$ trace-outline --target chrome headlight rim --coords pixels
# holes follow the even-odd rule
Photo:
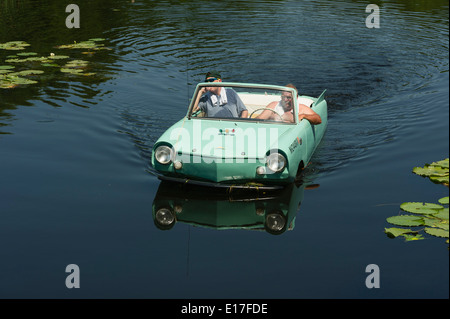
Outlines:
[[[286,157],[282,154],[278,152],[270,152],[266,157],[266,167],[271,171],[277,173],[281,172],[285,169],[287,162]]]
[[[159,145],[155,150],[155,160],[159,163],[163,165],[167,165],[173,162],[174,156],[174,152],[173,148],[167,145]]]
[[[154,222],[157,227],[162,230],[168,230],[172,228],[175,224],[177,220],[176,217],[175,213],[171,208],[167,207],[160,207],[155,213],[154,218]]]
[[[267,232],[272,234],[274,235],[278,235],[282,233],[286,230],[287,226],[287,221],[286,216],[280,211],[276,210],[270,212],[266,214],[265,221],[265,228]]]

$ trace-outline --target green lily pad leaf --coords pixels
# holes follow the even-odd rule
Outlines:
[[[24,48],[31,45],[29,44],[24,41],[9,41],[11,42],[4,43],[0,43],[0,49],[11,50],[21,50],[26,49]]]
[[[30,57],[25,60],[27,61],[32,61],[30,62],[37,61],[46,61],[49,59],[46,57]]]
[[[46,58],[55,60],[59,59],[66,59],[70,58],[69,56],[61,55],[51,55]]]
[[[34,56],[38,54],[34,52],[20,52],[22,53],[17,53],[18,56]]]
[[[39,82],[32,80],[28,79],[17,76],[9,76],[6,80],[6,84],[8,84],[8,83],[13,86],[18,85],[34,84]]]
[[[400,216],[395,216],[387,218],[386,220],[390,223],[399,226],[421,226],[425,225],[423,219],[417,216],[405,215],[398,215]]]
[[[57,64],[52,63],[54,64],[51,63],[42,63],[41,65],[44,67],[59,67],[59,65]]]
[[[44,71],[40,70],[23,70],[25,71],[16,72],[16,74],[20,76],[35,75],[44,73]]]
[[[428,227],[424,229],[425,232],[431,235],[436,237],[440,237],[449,238],[449,232],[450,231],[441,229],[433,228],[428,228]]]
[[[13,71],[9,70],[4,70],[0,69],[0,75],[3,74],[9,73]]]
[[[449,178],[448,174],[447,176],[436,176],[432,175],[434,176],[430,176],[430,180],[436,183],[440,183],[440,184],[444,183],[445,184],[449,184]]]
[[[88,64],[88,62],[83,60],[74,60],[69,62],[64,66],[66,67],[71,68],[77,68],[86,67]]]
[[[398,228],[385,228],[385,233],[389,236],[387,237],[393,238],[406,234],[417,234],[418,232],[410,229]]]
[[[449,208],[444,208],[444,209],[439,211],[438,213],[433,215],[434,218],[438,218],[442,220],[447,220],[448,222],[449,218]]]
[[[446,159],[436,162],[434,162],[430,165],[437,166],[444,168],[449,169],[449,158],[446,158]]]
[[[8,70],[16,68],[14,67],[16,66],[6,65],[0,65],[0,70]]]
[[[419,234],[415,235],[405,234],[403,235],[402,235],[405,239],[405,241],[413,241],[426,239],[422,236],[424,235]]]
[[[10,63],[19,63],[27,61],[25,60],[27,59],[12,58],[14,59],[9,59],[5,60],[5,62]]]
[[[440,210],[444,208],[443,206],[436,204],[431,203],[411,202],[407,202],[400,205],[400,209],[407,212],[419,214],[434,214],[438,212]]]
[[[83,72],[84,71],[80,69],[66,68],[61,68],[60,71],[64,73],[78,74]]]
[[[438,200],[439,203],[445,205],[445,204],[449,204],[449,196],[445,197],[444,197]]]
[[[91,38],[93,39],[89,39],[89,41],[98,42],[106,40],[103,38]]]
[[[444,176],[448,174],[448,169],[443,168],[438,166],[427,166],[423,167],[414,167],[413,169],[413,173],[423,176]]]
[[[449,230],[449,224],[448,220],[444,220],[435,218],[424,218],[424,225],[430,227],[440,228],[445,230]]]

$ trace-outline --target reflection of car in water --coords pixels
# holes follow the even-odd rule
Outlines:
[[[177,222],[214,229],[233,229],[264,230],[272,234],[279,234],[294,228],[296,215],[302,201],[305,185],[297,186],[293,184],[281,190],[270,191],[254,189],[249,190],[233,189],[224,190],[162,181],[153,203],[153,218],[156,226],[162,230],[172,229]]]

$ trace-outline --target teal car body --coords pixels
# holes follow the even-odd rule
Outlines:
[[[306,96],[298,96],[294,89],[282,86],[240,83],[222,82],[218,83],[201,83],[197,86],[185,117],[178,121],[165,131],[152,148],[152,165],[155,173],[160,179],[194,184],[224,186],[255,185],[271,187],[281,186],[292,183],[309,161],[324,135],[327,125],[327,103],[324,98],[325,91],[317,98]],[[248,118],[211,118],[194,110],[196,98],[202,88],[219,86],[235,90],[248,110]],[[321,124],[315,125],[304,119],[299,122],[297,106],[293,110],[293,122],[284,122],[280,120],[261,120],[254,116],[263,111],[270,102],[279,100],[282,92],[290,92],[293,98],[293,105],[298,105],[299,101],[310,101],[311,107],[322,119]]]

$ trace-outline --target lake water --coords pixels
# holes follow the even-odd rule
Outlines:
[[[71,60],[88,60],[87,76],[59,72],[59,67],[5,62],[20,51],[0,50],[0,64],[45,71],[33,77],[38,83],[0,90],[0,298],[411,298],[449,298],[449,251],[445,239],[427,236],[425,240],[409,242],[387,238],[383,228],[392,227],[385,219],[398,214],[400,204],[407,201],[435,202],[449,193],[448,189],[412,173],[412,168],[449,157],[449,28],[448,1],[374,1],[380,8],[380,28],[366,28],[366,1],[292,1],[286,0],[232,1],[86,1],[76,0],[80,10],[80,28],[66,28],[66,2],[54,1],[7,0],[0,2],[0,43],[21,40],[31,44],[22,52],[36,52],[37,56],[68,55],[69,59],[54,60],[61,66]],[[210,69],[220,70],[225,81],[278,84],[295,83],[302,94],[317,96],[326,88],[329,113],[328,129],[307,170],[305,180],[319,187],[301,187],[266,201],[231,201],[208,193],[186,194],[174,186],[167,190],[153,174],[150,162],[152,145],[168,127],[185,115],[194,87]],[[216,229],[210,225],[223,223],[244,225],[240,218],[257,219],[252,213],[260,205],[290,208],[291,228],[278,235],[252,229]],[[178,203],[186,214],[168,231],[155,226],[152,208],[162,200]],[[91,38],[104,38],[105,50],[59,49],[54,46],[84,42]],[[80,289],[68,289],[65,284],[68,264],[77,264],[80,270]],[[365,284],[368,264],[377,264],[380,270],[380,288],[368,289]]]

